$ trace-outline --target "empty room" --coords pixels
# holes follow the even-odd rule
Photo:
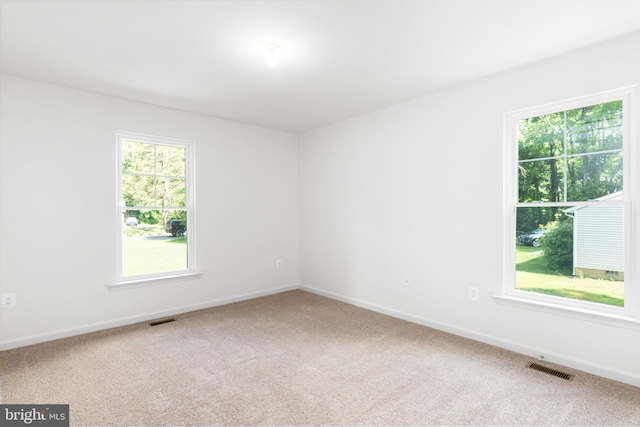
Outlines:
[[[640,99],[640,2],[633,0],[76,0],[6,0],[0,2],[0,413],[3,426],[144,426],[621,425],[640,426]]]

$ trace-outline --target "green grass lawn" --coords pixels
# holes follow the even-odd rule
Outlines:
[[[123,272],[124,276],[130,276],[183,270],[187,269],[187,252],[186,237],[180,237],[163,240],[141,239],[134,239],[123,236]]]
[[[144,224],[140,224],[137,226],[130,226],[123,228],[123,237],[141,237],[158,236],[167,234],[163,227],[163,226],[155,224],[156,225]]]
[[[516,245],[516,289],[569,298],[616,306],[624,306],[624,285],[622,281],[617,281],[600,279],[582,278],[570,275],[570,272],[557,273],[547,266],[542,255],[542,249],[533,247]]]

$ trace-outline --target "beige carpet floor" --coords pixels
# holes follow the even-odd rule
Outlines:
[[[112,426],[135,426],[396,425],[640,425],[640,389],[577,371],[572,382],[526,368],[530,358],[301,291],[293,291],[177,316],[175,322],[152,327],[146,323],[0,352],[3,403],[70,403],[71,425]]]

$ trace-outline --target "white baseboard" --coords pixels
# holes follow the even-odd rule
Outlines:
[[[415,315],[368,302],[304,285],[290,285],[271,289],[223,298],[186,306],[177,307],[165,310],[104,322],[11,340],[0,341],[0,351],[3,351],[44,342],[147,321],[155,319],[242,301],[283,292],[299,289],[369,310],[484,343],[532,357],[537,357],[541,352],[545,354],[546,359],[554,363],[635,386],[640,388],[640,375],[619,370],[543,349],[531,347],[525,344],[511,341]]]
[[[0,341],[0,351],[3,351],[53,340],[124,326],[169,316],[172,316],[189,312],[237,302],[279,293],[287,291],[299,289],[298,284],[280,287],[213,300],[201,303],[173,308],[165,310],[124,318],[82,326],[83,327],[72,328],[10,340]]]
[[[545,360],[564,366],[635,386],[640,388],[640,375],[619,370],[543,349],[531,347],[523,343],[519,343],[448,324],[436,321],[379,305],[370,303],[357,299],[319,289],[301,284],[299,288],[309,292],[386,315],[470,339],[532,357],[537,357],[542,352],[545,356]]]

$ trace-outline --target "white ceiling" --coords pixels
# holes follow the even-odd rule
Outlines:
[[[3,73],[293,132],[301,132],[401,102],[447,87],[635,31],[640,30],[640,0],[268,0],[134,1],[112,0],[54,1],[6,0],[1,3],[0,64]],[[282,45],[282,58],[278,67],[268,67],[262,55],[263,45],[273,42]]]

